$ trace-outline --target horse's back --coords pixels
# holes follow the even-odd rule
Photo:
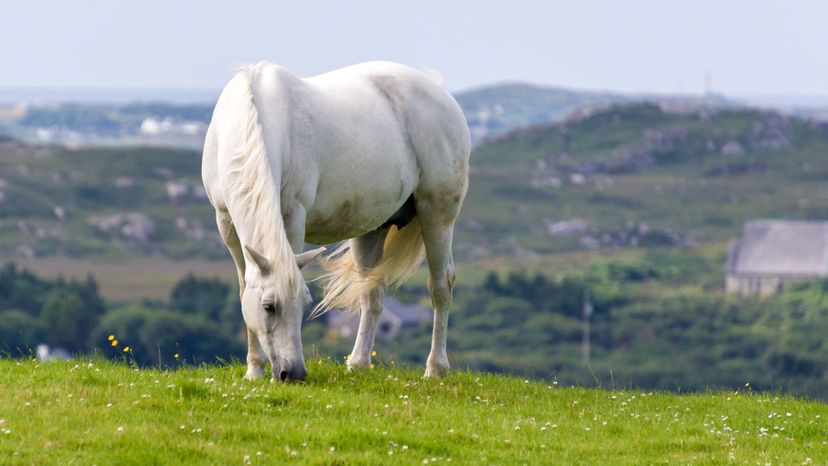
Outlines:
[[[437,80],[406,66],[388,62],[369,62],[302,79],[275,64],[261,63],[248,68],[249,81],[235,76],[225,88],[217,103],[211,124],[211,140],[205,143],[204,163],[217,168],[203,168],[207,190],[215,207],[220,208],[222,191],[229,166],[227,158],[242,142],[237,140],[240,115],[244,115],[243,95],[252,91],[269,157],[278,159],[281,168],[282,210],[289,211],[292,203],[300,203],[307,210],[307,234],[321,241],[330,241],[359,235],[381,226],[414,193],[446,185],[465,188],[469,148],[469,135],[464,116],[456,102]],[[217,154],[208,154],[209,146]]]
[[[331,102],[342,107],[343,112],[354,114],[374,114],[389,121],[381,110],[390,109],[393,117],[390,121],[397,124],[399,131],[417,132],[418,137],[430,136],[452,145],[459,152],[469,152],[469,134],[464,115],[458,104],[437,79],[407,66],[391,62],[376,61],[354,65],[310,78],[305,80],[327,96]]]
[[[468,161],[470,153],[470,135],[463,111],[451,95],[445,90],[441,81],[404,65],[387,62],[370,62],[344,69],[354,74],[374,88],[392,110],[401,135],[406,139],[406,154],[416,159],[418,174],[417,186],[413,194],[420,197],[446,198],[449,203],[463,202],[468,180]]]
[[[321,141],[316,155],[319,163],[319,184],[313,206],[309,213],[309,231],[328,228],[339,223],[331,220],[348,210],[347,217],[353,220],[354,231],[366,232],[378,227],[397,211],[410,196],[430,184],[465,186],[466,169],[454,170],[458,166],[466,167],[468,159],[468,131],[463,114],[454,100],[436,80],[406,66],[385,62],[370,62],[341,69],[305,80],[318,98],[317,115],[326,115],[328,129],[317,135]]]

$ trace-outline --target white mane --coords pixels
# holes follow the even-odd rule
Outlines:
[[[256,73],[262,64],[245,66],[239,71],[247,83],[246,90],[247,119],[242,126],[243,136],[243,144],[230,157],[229,188],[231,195],[227,197],[235,204],[235,210],[242,214],[247,234],[241,240],[243,245],[249,246],[266,257],[271,263],[276,279],[278,296],[286,298],[295,297],[303,283],[302,275],[297,265],[294,254],[286,234],[280,207],[280,196],[276,186],[265,144],[255,102]]]

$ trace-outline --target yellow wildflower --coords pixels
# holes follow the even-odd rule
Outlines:
[[[175,359],[179,359],[179,357],[180,357],[178,353],[175,353],[174,356]]]
[[[112,334],[108,336],[108,340],[111,341],[113,341],[115,338],[116,337]]]
[[[115,347],[118,346],[118,341],[114,339],[111,342],[111,346]]]
[[[377,355],[376,351],[374,351],[376,350],[372,351],[371,356],[374,357]]]
[[[127,346],[123,348],[123,352],[128,352],[130,351],[130,347],[128,346]]]

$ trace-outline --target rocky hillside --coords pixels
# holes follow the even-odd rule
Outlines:
[[[225,253],[215,230],[212,209],[207,202],[200,178],[200,155],[194,151],[144,148],[135,149],[123,148],[72,150],[53,147],[35,147],[5,139],[0,144],[0,254],[10,258],[59,255],[74,256],[115,256],[124,254],[161,255],[172,257],[209,256]]]
[[[828,125],[769,112],[670,107],[647,104],[632,104],[588,113],[561,123],[520,129],[481,144],[473,154],[471,188],[458,226],[457,255],[464,258],[545,253],[574,250],[685,244],[724,240],[737,234],[743,221],[749,218],[828,218]],[[62,255],[74,256],[139,254],[178,257],[223,257],[225,252],[215,232],[213,216],[200,183],[200,154],[186,150],[135,148],[66,149],[30,146],[7,140],[0,144],[0,253],[7,257]]]
[[[598,112],[558,124],[517,130],[481,146],[474,152],[471,193],[463,212],[460,243],[469,255],[531,254],[583,248],[592,249],[720,241],[736,235],[743,221],[749,218],[828,218],[828,125],[767,112],[744,110],[667,110],[652,104],[634,104]]]

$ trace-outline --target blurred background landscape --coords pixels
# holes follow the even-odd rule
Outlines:
[[[801,2],[781,16],[769,5],[730,7],[709,19],[702,6],[658,13],[665,24],[634,34],[632,25],[645,23],[642,4],[629,5],[624,21],[598,20],[602,37],[623,38],[632,70],[621,67],[606,43],[587,37],[568,43],[547,30],[522,31],[530,16],[586,18],[583,12],[557,5],[538,11],[519,3],[511,11],[447,12],[458,24],[476,18],[466,29],[445,19],[413,22],[445,40],[459,33],[460,49],[400,39],[390,51],[375,44],[386,26],[349,38],[351,50],[364,46],[366,57],[305,45],[320,54],[307,63],[295,58],[297,43],[268,49],[239,40],[222,49],[210,79],[157,78],[169,57],[183,52],[178,45],[150,41],[139,61],[156,72],[124,78],[109,69],[86,75],[65,63],[52,36],[31,38],[35,47],[24,54],[6,40],[12,69],[0,81],[0,265],[0,353],[11,356],[61,357],[94,352],[121,358],[125,344],[138,363],[163,367],[243,358],[243,331],[234,267],[217,231],[200,179],[200,149],[216,96],[236,63],[267,58],[305,75],[368,58],[391,58],[423,69],[438,68],[466,115],[473,137],[470,190],[456,228],[455,253],[458,279],[449,332],[449,354],[454,368],[510,373],[569,384],[698,391],[746,386],[828,399],[828,245],[798,241],[798,228],[828,220],[828,99],[828,64],[820,49],[826,35],[805,21],[823,6]],[[423,365],[430,340],[431,320],[424,272],[387,300],[376,348],[381,364]],[[788,275],[772,276],[773,286],[725,286],[728,280],[746,280],[732,244],[749,251],[747,221],[781,221],[805,250],[784,255]],[[304,324],[306,352],[341,360],[354,343],[353,319],[333,313]],[[93,39],[109,32],[129,50],[130,28],[120,36],[111,30],[127,14],[112,8],[94,13],[79,7],[90,29],[60,29]],[[135,12],[158,23],[159,37],[184,37],[173,25],[192,11]],[[69,67],[47,81],[29,56],[48,44],[54,64]],[[704,33],[673,17],[708,18]],[[324,38],[345,32],[324,21]],[[803,255],[816,258],[823,270],[809,270]],[[94,63],[75,50],[79,70]],[[286,39],[288,32],[264,30],[258,34]],[[533,64],[526,68],[503,66],[498,60]],[[762,246],[777,251],[790,247],[779,241]],[[106,57],[106,49],[92,49],[88,57]],[[218,14],[223,10],[210,5],[206,21]],[[36,18],[32,11],[20,9],[19,18]],[[655,32],[664,32],[669,40],[653,41]],[[113,347],[107,336],[116,334],[121,346]],[[492,38],[476,36],[484,25]],[[675,84],[677,75],[696,85]],[[579,27],[594,32],[591,21]]]

